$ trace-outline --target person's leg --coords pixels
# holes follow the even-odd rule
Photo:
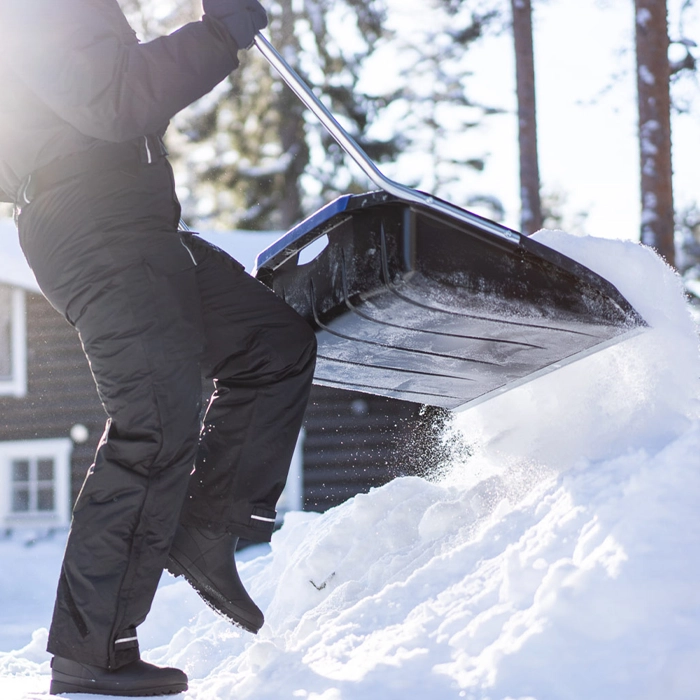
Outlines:
[[[245,273],[229,256],[196,238],[190,243],[198,262],[197,275],[207,340],[205,368],[216,387],[206,412],[196,461],[180,523],[171,550],[167,569],[175,575],[183,574],[203,599],[220,614],[254,634],[264,623],[264,616],[245,590],[236,570],[234,555],[239,536],[254,542],[269,541],[275,522],[275,505],[283,489],[306,406],[314,370],[316,342],[310,326],[275,294]]]
[[[177,235],[158,235],[161,239],[157,256],[119,271],[101,288],[90,287],[90,298],[74,299],[68,309],[69,316],[81,307],[74,320],[110,420],[74,509],[72,526],[66,549],[48,645],[49,652],[65,658],[115,669],[140,657],[135,629],[147,615],[171,544],[196,452],[200,421],[201,383],[195,321],[198,308],[193,266]]]
[[[200,427],[202,330],[193,258],[175,229],[178,212],[169,169],[164,160],[133,176],[113,171],[80,183],[69,183],[37,198],[20,214],[20,239],[27,258],[47,299],[78,330],[109,420],[75,508],[59,583],[48,648],[55,656],[106,669],[124,668],[140,657],[135,629],[147,614],[169,551],[192,468]]]
[[[308,400],[315,364],[316,341],[313,331],[307,322],[265,286],[245,273],[239,265],[224,253],[194,236],[191,245],[197,260],[197,277],[207,344],[204,359],[207,376],[214,379],[215,389],[205,415],[196,461],[181,519],[182,523],[206,528],[214,532],[229,532],[254,542],[269,541],[274,527],[276,503],[283,489]]]

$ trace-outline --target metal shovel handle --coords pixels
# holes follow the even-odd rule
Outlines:
[[[324,127],[343,149],[379,188],[399,198],[426,206],[433,210],[461,220],[488,234],[493,234],[512,243],[518,244],[521,236],[512,230],[471,213],[456,206],[400,184],[386,177],[377,167],[352,137],[343,128],[331,113],[294,70],[271,44],[262,33],[258,32],[254,40],[255,45],[266,59],[279,73],[285,82],[308,109],[314,113]]]

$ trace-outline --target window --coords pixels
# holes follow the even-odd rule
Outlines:
[[[53,458],[49,457],[42,458],[22,459],[12,460],[12,493],[11,510],[12,514],[23,513],[49,513],[55,511],[55,463]]]
[[[26,336],[25,295],[22,289],[0,284],[0,395],[7,395],[22,397],[26,395]]]
[[[0,483],[0,515],[6,527],[23,525],[56,527],[68,524],[70,508],[70,457],[72,449],[72,441],[68,438],[11,442],[0,442],[0,469],[4,477]]]

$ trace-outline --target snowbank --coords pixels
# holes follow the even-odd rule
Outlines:
[[[190,700],[284,700],[367,700],[445,698],[544,700],[696,700],[700,695],[700,536],[700,449],[698,340],[676,278],[650,251],[629,243],[566,236],[548,232],[539,237],[611,279],[652,325],[652,330],[456,417],[446,438],[453,454],[448,463],[434,466],[435,479],[401,478],[324,514],[292,513],[274,538],[270,549],[240,566],[247,587],[266,613],[267,623],[257,638],[241,633],[204,608],[187,585],[166,576],[140,635],[148,660],[182,666],[190,676]],[[47,686],[45,630],[38,630],[26,649],[0,655],[2,698],[28,697]]]

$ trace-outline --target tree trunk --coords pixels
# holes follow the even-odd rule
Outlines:
[[[635,12],[639,130],[642,214],[641,219],[641,242],[654,248],[671,265],[675,265],[674,234],[674,215],[672,181],[670,112],[667,12],[666,0],[635,0]]]
[[[520,163],[521,211],[521,230],[528,235],[542,228],[537,138],[535,85],[531,4],[530,0],[511,0],[512,9],[516,67],[516,84],[518,107]]]
[[[302,204],[300,179],[309,161],[309,156],[304,127],[304,107],[297,97],[286,87],[279,92],[278,103],[279,112],[281,116],[279,124],[279,139],[283,153],[289,158],[288,166],[282,175],[280,198],[277,210],[281,229],[287,230],[304,218]],[[295,34],[296,17],[290,0],[285,0],[280,3],[281,9],[280,34],[279,40],[281,49],[293,47],[296,55],[300,51]]]

